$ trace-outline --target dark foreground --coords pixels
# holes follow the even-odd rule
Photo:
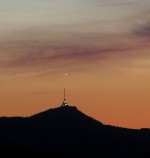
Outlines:
[[[11,156],[22,157],[35,157],[39,156],[42,157],[46,157],[77,158],[81,157],[102,158],[128,158],[132,157],[137,158],[150,158],[150,130],[148,129],[134,130],[123,128],[116,127],[105,125],[95,120],[79,111],[76,107],[67,106],[48,110],[32,116],[27,118],[17,117],[10,117],[12,118],[2,117],[0,119],[0,152],[3,157]]]

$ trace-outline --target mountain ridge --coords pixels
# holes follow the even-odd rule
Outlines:
[[[131,157],[129,156],[143,158],[149,157],[150,153],[149,147],[150,145],[150,131],[147,129],[131,129],[119,127],[115,127],[110,125],[106,125],[90,117],[83,113],[73,106],[61,106],[61,107],[50,109],[44,111],[28,117],[0,117],[0,151],[4,150],[4,148],[9,151],[14,149],[15,154],[21,151],[26,151],[26,153],[46,154],[53,157],[61,155],[61,157],[95,157],[110,158],[114,157],[118,158]]]

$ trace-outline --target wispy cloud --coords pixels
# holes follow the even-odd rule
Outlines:
[[[141,36],[139,37],[143,37],[150,38],[150,22],[148,22],[142,25],[138,25],[136,29],[134,31],[135,34]]]
[[[1,55],[0,63],[1,69],[8,69],[8,71],[14,71],[20,73],[31,72],[31,73],[36,71],[45,72],[48,68],[52,72],[64,70],[65,68],[70,69],[72,66],[72,69],[79,69],[85,64],[92,64],[96,62],[100,62],[118,55],[125,54],[129,55],[128,52],[129,51],[143,48],[143,45],[137,40],[133,34],[123,34],[119,33],[109,34],[106,33],[102,34],[95,34],[97,33],[91,34],[82,33],[78,34],[71,34],[73,36],[65,37],[65,41],[61,40],[58,36],[55,40],[49,39],[43,41],[40,37],[37,41],[31,40],[25,40],[21,42],[20,41],[6,42],[0,45]]]
[[[30,93],[26,94],[29,95],[39,95],[44,94],[42,95],[49,94],[59,93],[55,91],[48,91],[42,90],[44,91],[34,91]]]

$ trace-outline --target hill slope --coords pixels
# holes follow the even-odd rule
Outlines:
[[[121,128],[105,125],[82,113],[76,107],[67,106],[63,107],[60,107],[42,112],[26,118],[16,117],[9,118],[5,117],[0,117],[0,146],[1,152],[9,151],[16,156],[21,152],[27,155],[47,155],[55,157],[61,156],[62,157],[97,157],[108,158],[117,157],[115,158],[139,157],[143,158],[150,157],[150,130],[134,130],[123,128]]]

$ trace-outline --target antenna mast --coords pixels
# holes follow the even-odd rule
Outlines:
[[[66,88],[64,86],[64,100],[66,97]]]
[[[64,86],[64,99],[62,105],[63,106],[68,106],[68,104],[66,100],[66,88]]]
[[[66,87],[64,87],[64,99],[62,105],[63,106],[68,106],[68,104],[66,100]],[[65,76],[68,76],[68,74],[65,74]]]

